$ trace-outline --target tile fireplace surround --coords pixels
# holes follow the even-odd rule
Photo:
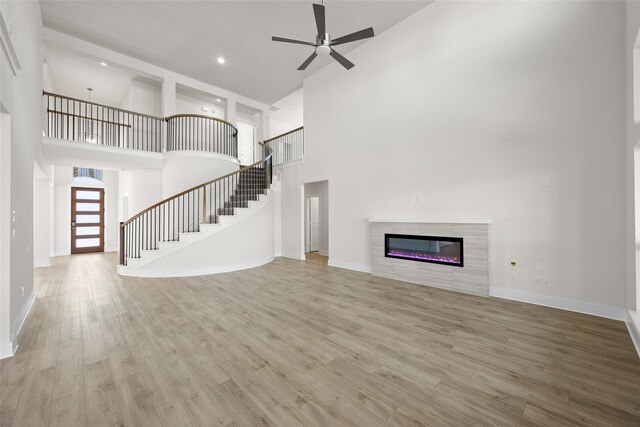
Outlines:
[[[447,222],[425,222],[398,220],[370,219],[372,274],[378,276],[471,294],[485,296],[489,296],[489,234],[491,221]],[[436,264],[399,259],[385,257],[385,234],[398,234],[449,237],[459,237],[463,239],[464,261],[464,267]]]

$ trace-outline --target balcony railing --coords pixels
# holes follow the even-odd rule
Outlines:
[[[273,161],[273,166],[277,166],[301,160],[304,158],[304,130],[303,126],[267,140],[265,143],[271,147],[273,151],[272,157]]]
[[[186,114],[180,114],[164,118],[147,115],[48,92],[43,92],[45,115],[44,135],[50,138],[67,140],[97,145],[154,152],[185,150],[218,153],[238,157],[237,129],[231,124],[223,120],[206,116]],[[165,131],[167,136],[165,146],[163,140]]]
[[[50,138],[61,139],[97,145],[154,152],[162,152],[163,118],[143,114],[43,91],[46,118],[45,125],[45,136]]]
[[[238,157],[237,129],[231,124],[223,120],[207,116],[184,114],[180,114],[166,118],[167,126],[167,151],[184,150],[190,150],[211,152],[223,154],[234,157]]]

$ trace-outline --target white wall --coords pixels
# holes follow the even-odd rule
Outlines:
[[[225,118],[225,108],[223,103],[217,103],[214,98],[210,99],[198,98],[183,92],[178,91],[176,94],[176,114],[193,114],[209,116],[224,120]],[[203,106],[209,111],[202,111]]]
[[[123,221],[152,205],[162,200],[162,170],[149,169],[151,170],[123,171],[119,171],[119,206],[118,210],[119,214],[119,221]],[[129,216],[125,218],[122,211],[122,196],[129,195]]]
[[[154,116],[158,117],[162,117],[162,88],[160,83],[153,83],[138,79],[133,79],[126,93],[121,105],[121,108],[132,111]]]
[[[278,110],[270,114],[270,138],[280,135],[303,125],[303,87],[285,97],[273,104]]]
[[[304,186],[304,190],[305,198],[309,196],[320,196],[320,215],[321,239],[319,252],[323,255],[327,255],[329,247],[329,185],[328,181],[320,181],[322,182],[306,183]],[[308,228],[305,223],[304,231],[305,233],[305,245],[307,241]],[[307,220],[308,213],[305,213],[305,221]],[[306,198],[305,200],[305,210],[306,208]]]
[[[238,170],[239,168],[239,162],[231,157],[208,153],[184,151],[177,152],[167,152],[165,155],[165,163],[162,172],[162,190],[163,198],[169,197],[195,186]]]
[[[0,1],[0,10],[5,21],[11,24],[12,32],[10,38],[17,56],[20,67],[15,76],[5,52],[0,53],[0,110],[10,115],[11,126],[10,149],[11,162],[10,187],[10,211],[5,211],[6,216],[15,210],[15,221],[10,222],[15,235],[11,236],[3,234],[0,238],[5,242],[10,239],[9,251],[0,254],[3,259],[9,258],[9,272],[8,279],[1,271],[0,294],[4,301],[9,301],[8,308],[5,302],[0,309],[0,357],[11,354],[17,345],[17,334],[34,296],[33,289],[33,170],[34,158],[42,167],[43,163],[40,150],[41,130],[41,96],[43,76],[42,25],[39,2],[18,2]],[[9,195],[3,192],[2,197],[6,199]]]
[[[47,267],[51,264],[49,258],[50,254],[50,181],[46,176],[43,178],[34,178],[34,258],[33,267]]]
[[[54,231],[54,240],[53,251],[55,256],[62,256],[69,255],[71,250],[71,237],[70,233],[71,215],[71,188],[76,186],[81,187],[99,187],[105,189],[105,251],[118,251],[119,227],[118,202],[119,179],[117,171],[103,170],[103,183],[95,182],[73,181],[73,167],[60,165],[55,165],[54,170],[54,213],[53,217]]]
[[[634,91],[639,94],[640,70],[640,47],[638,36],[640,29],[640,3],[633,1],[626,1],[626,32],[625,43],[626,65],[626,84],[627,102],[626,125],[627,134],[626,161],[627,201],[631,201],[635,199],[635,203],[628,203],[626,211],[627,217],[627,294],[628,308],[637,311],[640,307],[640,280],[637,276],[637,272],[640,265],[640,227],[636,226],[640,224],[640,156],[637,152],[640,148],[640,127],[636,125],[634,119],[640,112],[636,106],[640,106],[640,98],[634,97]],[[634,70],[634,52],[637,59]]]
[[[626,306],[626,260],[616,248],[625,247],[625,159],[624,2],[436,2],[348,54],[357,67],[348,71],[333,63],[304,81],[305,165],[283,170],[283,253],[301,252],[301,183],[327,179],[331,182],[329,251],[331,260],[366,270],[370,265],[367,217],[464,219],[493,218],[491,252],[491,285],[618,307]],[[544,276],[551,278],[551,288],[535,287],[535,262],[542,262]],[[508,280],[509,261],[517,261],[516,282]],[[418,196],[421,203],[408,202]]]

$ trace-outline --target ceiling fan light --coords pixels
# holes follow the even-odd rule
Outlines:
[[[316,48],[316,52],[318,55],[327,56],[331,53],[331,48],[328,46],[325,45],[321,45]]]

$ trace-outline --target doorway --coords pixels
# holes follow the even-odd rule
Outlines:
[[[87,253],[94,252],[104,252],[104,188],[80,187],[72,187],[71,208],[71,254]]]
[[[319,194],[314,196],[306,196],[306,203],[307,205],[306,210],[307,214],[306,233],[307,238],[306,245],[306,252],[317,252],[320,250],[321,240],[320,205],[320,198]]]
[[[303,193],[302,206],[303,210],[302,227],[302,244],[306,259],[322,259],[326,264],[329,253],[329,181],[320,181],[303,184]]]
[[[254,154],[256,131],[256,127],[255,125],[243,122],[238,122],[238,157],[242,165],[251,165],[254,161]]]

